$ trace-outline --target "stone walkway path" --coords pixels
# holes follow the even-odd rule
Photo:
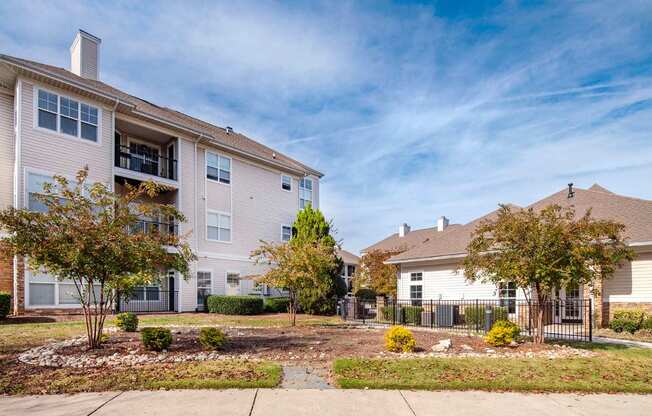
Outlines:
[[[280,388],[291,389],[318,389],[320,390],[333,388],[326,380],[323,375],[319,374],[317,370],[311,368],[295,366],[283,366],[283,380]]]
[[[122,415],[167,416],[175,415],[194,416],[218,415],[223,416],[289,416],[315,415],[368,416],[428,416],[479,415],[483,416],[528,415],[545,415],[556,416],[579,415],[593,416],[614,415],[640,416],[652,414],[652,395],[601,395],[492,393],[486,392],[432,392],[365,390],[335,390],[242,389],[233,390],[135,391],[42,396],[0,397],[0,416],[89,416]]]

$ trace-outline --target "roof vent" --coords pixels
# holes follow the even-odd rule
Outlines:
[[[233,133],[233,128],[231,126],[227,126],[226,128],[225,126],[225,130],[227,134],[229,134]]]
[[[405,223],[404,223],[399,226],[399,237],[403,237],[409,233],[410,231],[410,226]]]
[[[575,191],[573,189],[573,183],[569,183],[568,186],[568,193],[567,198],[573,198],[575,194]]]
[[[272,152],[272,158],[276,159],[277,155],[276,152]]]

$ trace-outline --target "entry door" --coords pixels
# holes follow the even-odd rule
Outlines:
[[[235,296],[240,295],[240,279],[239,274],[235,273],[227,273],[226,295]]]
[[[564,288],[556,289],[554,295],[554,308],[553,312],[554,316],[554,323],[560,323],[566,321],[581,320],[582,294],[581,286],[568,286]]]

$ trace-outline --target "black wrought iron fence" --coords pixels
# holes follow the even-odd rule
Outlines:
[[[486,334],[495,322],[501,320],[508,320],[518,325],[523,335],[534,335],[538,326],[538,315],[542,314],[544,336],[549,339],[592,341],[592,305],[590,299],[573,299],[549,301],[541,305],[523,300],[509,299],[430,300],[422,299],[376,301],[353,298],[345,298],[340,305],[340,312],[344,320],[375,324],[414,326],[468,333]]]
[[[162,290],[157,287],[146,287],[137,289],[129,294],[119,293],[117,297],[115,308],[116,312],[132,312],[137,313],[160,312],[171,312],[175,311],[178,305],[178,291]]]

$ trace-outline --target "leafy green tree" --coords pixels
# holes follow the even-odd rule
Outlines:
[[[554,290],[561,287],[587,285],[595,289],[596,282],[609,278],[624,261],[633,259],[635,253],[626,244],[623,234],[625,226],[617,222],[592,218],[590,210],[577,219],[574,209],[552,204],[537,212],[531,209],[513,211],[510,207],[501,205],[496,218],[483,221],[477,227],[467,248],[467,255],[463,262],[464,276],[471,281],[476,280],[498,284],[512,282],[523,291],[527,299],[536,298],[535,308],[530,308],[531,316],[535,315],[535,342],[544,343],[544,307]]]
[[[356,293],[361,289],[367,288],[372,290],[379,295],[390,296],[395,298],[397,293],[397,280],[398,266],[391,264],[385,264],[385,261],[391,257],[401,253],[404,250],[372,250],[363,255],[360,264],[352,278],[353,292]]]
[[[330,250],[336,259],[336,263],[330,270],[323,270],[321,275],[317,277],[323,284],[303,287],[298,294],[299,303],[303,311],[310,314],[334,314],[336,307],[336,298],[346,295],[346,288],[341,283],[340,271],[343,266],[343,261],[336,255],[337,243],[331,234],[332,224],[326,220],[320,210],[314,209],[308,205],[299,212],[293,226],[293,237],[290,244],[295,246],[318,243]]]
[[[140,217],[162,217],[174,222],[185,222],[185,216],[173,206],[147,202],[161,191],[160,187],[149,181],[136,186],[127,185],[124,193],[119,195],[112,192],[102,183],[88,184],[88,168],[78,171],[75,182],[71,184],[66,178],[54,176],[55,183],[45,183],[43,192],[36,196],[46,208],[46,212],[34,212],[23,209],[8,208],[0,212],[0,227],[9,234],[0,241],[2,248],[15,255],[28,258],[28,267],[34,270],[43,270],[61,281],[72,281],[76,288],[77,296],[84,313],[89,348],[100,347],[105,319],[115,302],[117,292],[128,293],[136,286],[155,283],[165,271],[172,269],[186,275],[190,263],[195,257],[184,237],[163,229],[134,232]]]
[[[332,247],[320,241],[311,243],[299,244],[278,244],[263,242],[261,246],[250,254],[257,264],[269,266],[269,270],[257,279],[261,283],[287,290],[289,295],[288,314],[292,326],[296,326],[296,316],[299,306],[299,299],[298,295],[308,289],[317,288],[317,291],[328,292],[330,281],[323,278],[337,263]]]

